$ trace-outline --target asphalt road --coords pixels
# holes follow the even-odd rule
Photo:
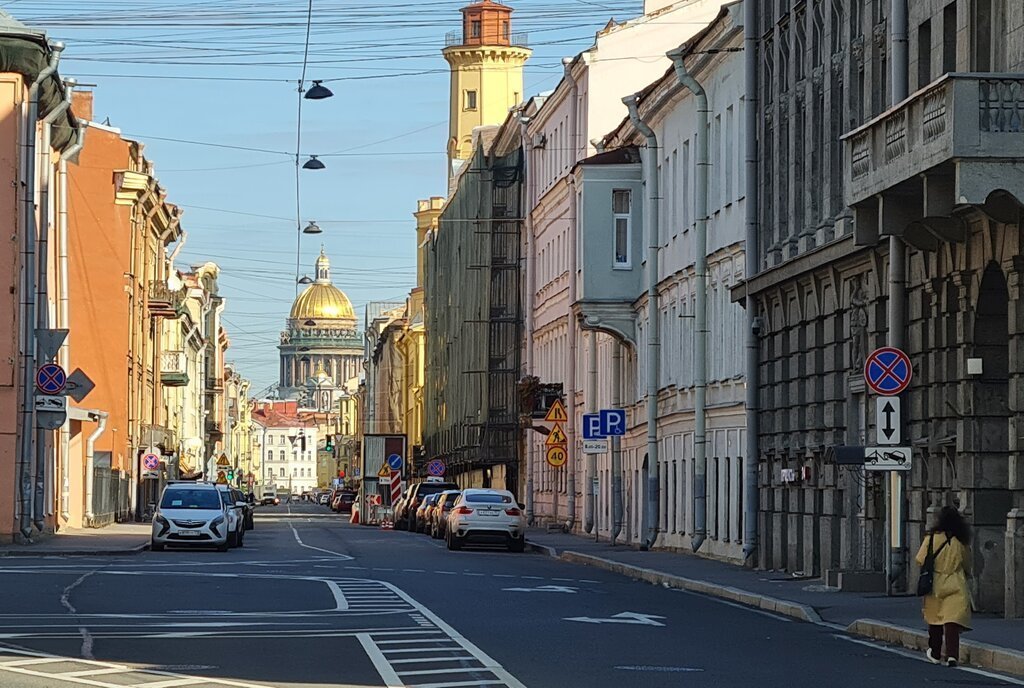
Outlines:
[[[43,557],[0,561],[0,685],[4,688],[61,688],[72,686],[159,688],[381,686],[551,688],[653,687],[905,688],[911,686],[974,687],[1024,684],[983,672],[932,666],[919,655],[849,637],[843,633],[690,593],[668,590],[538,555],[480,549],[452,552],[426,536],[351,525],[321,506],[295,505],[258,510],[256,529],[247,534],[244,548],[230,551],[170,551],[118,557]]]

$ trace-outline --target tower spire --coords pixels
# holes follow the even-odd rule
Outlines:
[[[316,283],[321,284],[330,284],[330,262],[325,252],[325,249],[322,245],[320,254],[315,263]]]

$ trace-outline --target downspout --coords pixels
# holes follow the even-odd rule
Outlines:
[[[58,166],[58,194],[59,210],[57,226],[59,299],[58,316],[59,327],[70,330],[69,303],[68,225],[68,178],[67,161],[76,155],[83,148],[87,127],[84,123],[80,123],[76,142],[61,154]],[[70,519],[70,487],[69,464],[70,440],[70,421],[65,421],[60,430],[61,517],[66,521]],[[70,332],[61,347],[59,354],[60,365],[66,370],[70,370]]]
[[[578,298],[577,277],[577,248],[578,242],[577,211],[577,192],[574,182],[575,178],[570,173],[568,177],[570,210],[568,239],[569,275],[568,295],[569,307],[567,342],[568,347],[567,394],[567,416],[566,429],[568,456],[567,469],[567,501],[568,519],[565,527],[568,533],[574,530],[577,519],[577,477],[576,408],[578,340],[578,324],[570,311]],[[569,138],[570,154],[574,164],[578,157],[579,147],[576,142],[579,135],[578,118],[578,85],[572,73],[572,58],[563,58],[564,77],[571,85],[570,133]]]
[[[891,593],[906,590],[906,559],[904,531],[904,500],[905,478],[902,471],[891,471],[888,476],[889,554],[887,561],[887,591]],[[907,291],[906,254],[906,245],[900,236],[893,234],[889,236],[889,280],[888,346],[902,350],[905,344]],[[908,98],[908,0],[892,0],[891,7],[892,77],[892,105]]]
[[[683,87],[691,91],[696,99],[697,129],[696,137],[695,210],[696,221],[695,244],[696,311],[695,316],[695,373],[694,378],[695,400],[694,406],[695,422],[695,460],[693,489],[694,531],[691,540],[692,551],[698,551],[707,536],[706,487],[707,452],[706,425],[707,349],[707,244],[709,147],[708,136],[709,108],[707,94],[699,82],[689,74],[683,60],[683,50],[677,49],[666,54],[673,62],[676,78]]]
[[[744,0],[745,118],[745,209],[746,229],[744,251],[746,278],[745,310],[747,323],[745,373],[745,426],[743,552],[745,560],[749,560],[758,550],[759,486],[758,474],[759,462],[759,338],[761,331],[761,320],[758,315],[756,299],[749,292],[750,279],[760,271],[760,254],[758,238],[759,194],[757,133],[759,113],[758,86],[758,37],[757,24],[758,0]]]
[[[534,332],[535,266],[535,247],[532,218],[534,195],[534,182],[530,163],[531,149],[529,145],[528,131],[529,117],[522,114],[519,118],[521,140],[523,148],[523,167],[526,184],[526,190],[522,214],[519,216],[524,218],[524,233],[526,241],[525,279],[524,336],[524,364],[525,376],[530,377],[534,375],[534,347],[533,336]],[[526,461],[526,492],[525,497],[527,523],[533,525],[535,517],[534,477],[535,469],[534,444],[531,431],[524,428],[524,457]]]
[[[648,211],[645,217],[647,227],[648,245],[646,261],[648,282],[647,297],[647,363],[646,367],[647,453],[648,472],[645,517],[647,533],[642,544],[643,548],[654,547],[658,532],[659,482],[658,431],[658,409],[660,338],[660,298],[658,290],[659,276],[659,170],[658,166],[659,150],[655,133],[641,118],[638,111],[638,97],[632,94],[621,101],[627,106],[632,124],[647,140],[647,172],[644,176],[648,202]]]
[[[22,201],[22,303],[20,307],[23,349],[22,412],[21,420],[18,475],[19,481],[19,530],[25,538],[30,538],[33,515],[35,511],[33,488],[37,469],[34,465],[35,455],[32,438],[34,426],[34,379],[36,363],[35,349],[36,295],[36,244],[38,231],[35,210],[37,163],[37,127],[40,84],[56,72],[64,44],[54,42],[48,65],[41,71],[29,88],[27,114],[23,135],[23,171],[24,193]]]
[[[91,525],[94,518],[93,505],[94,470],[95,444],[106,428],[108,417],[108,413],[100,411],[96,414],[99,419],[99,423],[96,429],[90,435],[87,439],[86,446],[85,505],[85,518],[87,523]]]
[[[169,265],[172,271],[174,270],[174,264],[175,260],[187,241],[188,235],[186,230],[182,229],[180,233],[179,240],[169,257]]]
[[[597,413],[598,364],[597,359],[597,331],[591,331],[586,340],[587,380],[585,394],[585,413],[592,414]],[[586,472],[584,488],[584,532],[591,533],[595,530],[597,494],[594,488],[597,475],[597,454],[586,454]]]

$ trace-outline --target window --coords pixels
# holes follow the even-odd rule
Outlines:
[[[943,11],[943,62],[942,69],[943,73],[955,72],[957,59],[956,55],[957,49],[957,11],[956,2],[947,4]]]
[[[930,20],[926,20],[919,26],[918,33],[918,88],[922,88],[931,82],[931,24]]]
[[[631,190],[612,190],[612,206],[614,229],[614,248],[615,254],[614,267],[631,268],[630,244],[631,238]]]
[[[268,461],[272,461],[273,459],[273,451],[271,450],[267,452],[267,459]]]
[[[467,90],[465,93],[465,110],[477,110],[477,91],[473,90]]]
[[[510,26],[508,21],[502,21],[502,37],[507,41],[510,37]]]
[[[284,445],[285,443],[285,438],[282,434],[282,436],[279,436],[279,443],[280,445]]]
[[[285,461],[286,459],[286,454],[284,450],[281,450],[279,456],[280,454],[280,459],[281,461]]]
[[[279,477],[284,477],[285,475],[285,471],[284,467],[280,467],[279,470]]]
[[[481,20],[472,20],[470,23],[470,36],[473,38],[481,38]]]

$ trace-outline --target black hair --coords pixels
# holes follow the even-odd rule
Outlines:
[[[970,526],[957,509],[951,506],[946,506],[941,509],[936,518],[935,526],[932,532],[941,532],[946,534],[947,536],[955,538],[965,545],[969,545],[971,535],[970,530]]]

